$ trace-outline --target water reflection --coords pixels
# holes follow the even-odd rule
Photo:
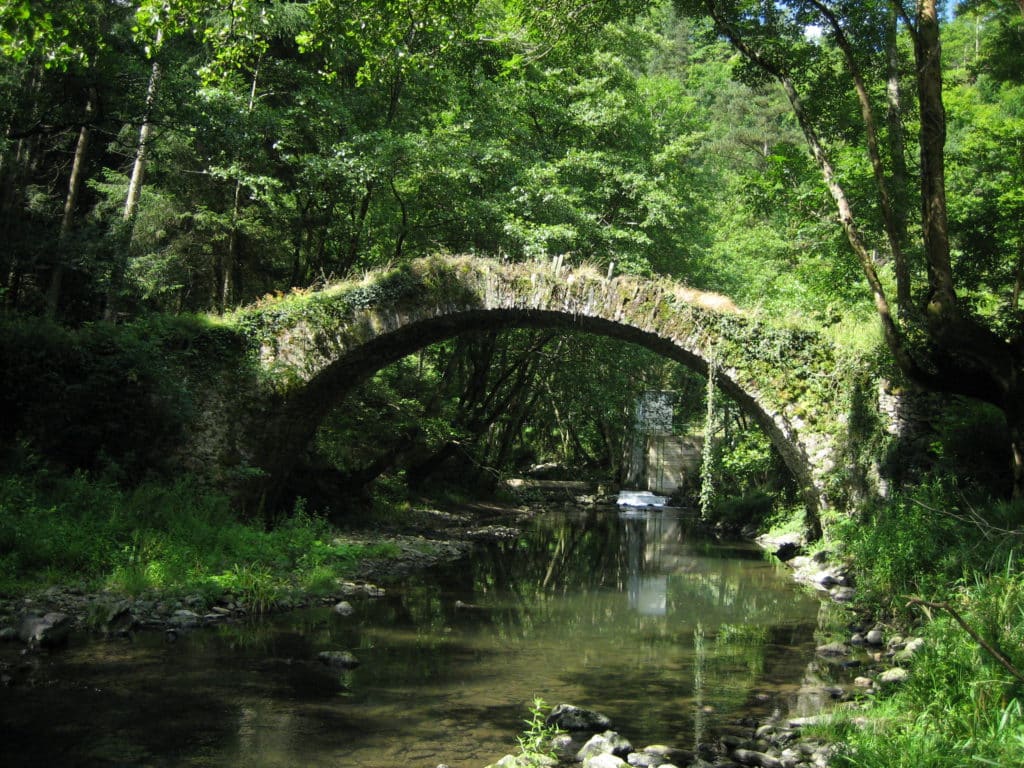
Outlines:
[[[461,563],[390,589],[385,599],[356,603],[357,616],[343,620],[325,609],[285,615],[263,623],[192,633],[171,647],[151,635],[120,645],[80,645],[43,661],[35,689],[13,688],[0,697],[0,714],[14,734],[0,745],[0,765],[276,766],[357,764],[364,767],[433,766],[443,761],[457,768],[479,768],[511,749],[533,696],[601,708],[634,740],[693,746],[715,729],[754,707],[798,708],[800,686],[812,659],[818,602],[794,590],[787,577],[746,546],[723,546],[693,537],[686,518],[662,509],[633,510],[631,514],[595,509],[583,513],[542,516],[520,541],[489,544]],[[315,661],[319,650],[350,649],[363,663],[353,672],[337,673]]]

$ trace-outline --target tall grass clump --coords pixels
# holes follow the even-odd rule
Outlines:
[[[909,596],[944,596],[950,585],[964,578],[982,557],[984,537],[977,524],[961,515],[955,489],[941,481],[934,481],[901,494],[855,518],[839,522],[834,531],[855,572],[860,602],[885,615],[901,612]]]
[[[836,765],[863,768],[960,768],[967,765],[1016,767],[1024,764],[1024,679],[1012,673],[964,630],[949,611],[931,612],[923,629],[925,649],[914,659],[909,680],[866,710],[868,727],[840,724],[834,735],[846,745]],[[1004,570],[958,587],[946,603],[1019,673],[1024,669],[1024,575],[1015,558],[1009,558]]]
[[[862,768],[957,768],[968,766],[1024,766],[1024,572],[1020,558],[1024,537],[1020,502],[972,500],[949,481],[931,480],[839,526],[837,535],[854,570],[861,609],[910,627],[927,642],[909,663],[910,677],[901,685],[884,687],[855,714],[866,719],[867,727],[838,719],[829,735],[845,746],[835,765]]]

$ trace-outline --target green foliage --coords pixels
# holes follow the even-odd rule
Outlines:
[[[730,497],[718,500],[713,506],[706,519],[713,523],[719,524],[727,530],[740,530],[747,526],[758,528],[771,517],[775,506],[775,499],[770,495],[762,491],[754,491],[739,497]]]
[[[270,531],[239,521],[224,494],[204,488],[187,476],[174,483],[148,482],[126,491],[109,481],[93,480],[81,473],[65,477],[38,470],[33,474],[7,474],[0,477],[0,592],[18,592],[42,583],[80,583],[93,587],[101,584],[134,596],[154,591],[176,593],[200,593],[210,599],[226,594],[258,611],[265,611],[291,592],[330,594],[337,578],[349,572],[366,557],[394,557],[400,552],[392,543],[364,544],[341,540],[323,519],[306,512],[302,503]]]
[[[886,611],[901,610],[909,595],[935,596],[948,584],[962,577],[968,564],[964,557],[970,550],[969,528],[949,515],[951,498],[955,498],[955,490],[947,483],[934,481],[899,496],[860,517],[838,523],[834,535],[841,540],[856,570],[858,589],[866,602],[876,604]]]
[[[552,738],[560,733],[559,729],[555,726],[546,724],[546,703],[541,697],[535,697],[530,708],[530,717],[524,721],[527,727],[525,731],[517,737],[520,753],[520,760],[527,766],[542,766],[547,765],[546,759],[554,758],[555,754],[552,747]]]
[[[157,316],[123,326],[97,322],[73,331],[45,321],[16,319],[0,323],[0,408],[8,415],[0,427],[0,437],[9,444],[21,441],[42,457],[72,470],[81,468],[136,482],[148,472],[162,469],[175,450],[192,416],[193,394],[186,386],[184,373],[208,374],[218,366],[232,366],[239,345],[230,332],[196,318]]]
[[[857,716],[869,718],[868,728],[846,725],[841,718],[831,737],[840,737],[846,746],[836,765],[863,768],[952,768],[970,763],[1006,767],[1018,765],[1024,744],[1024,687],[999,665],[945,613],[933,617],[924,627],[925,649],[914,657],[909,679],[896,690],[888,693]],[[1024,577],[1015,558],[1010,558],[1003,570],[961,587],[950,598],[966,621],[1006,655],[1019,670],[1024,662],[1024,612],[1020,609],[1024,591]]]
[[[995,497],[1007,495],[1010,489],[1005,467],[1010,464],[1009,443],[1005,418],[992,406],[959,399],[946,403],[940,418],[935,419],[935,433],[928,447],[935,463],[935,473],[956,477],[963,488],[976,489]]]
[[[271,610],[284,594],[284,584],[279,576],[266,566],[253,563],[235,564],[227,571],[213,577],[213,582],[230,594],[255,614],[262,614]]]

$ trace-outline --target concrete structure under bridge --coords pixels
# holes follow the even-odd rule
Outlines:
[[[650,390],[644,393],[637,401],[625,483],[626,487],[651,491],[657,494],[667,496],[697,486],[702,460],[703,436],[674,434],[673,419],[677,396],[675,392]]]

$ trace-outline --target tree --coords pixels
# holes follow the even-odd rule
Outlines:
[[[946,185],[946,126],[940,30],[943,23],[936,0],[920,0],[912,12],[899,3],[874,2],[852,6],[813,0],[787,4],[741,0],[685,0],[680,3],[688,12],[709,16],[717,29],[743,57],[746,77],[774,79],[783,89],[834,202],[840,223],[868,284],[889,350],[901,370],[912,380],[929,389],[976,398],[997,406],[1005,415],[1010,435],[1015,495],[1024,492],[1024,336],[1019,329],[999,329],[964,305],[958,290],[960,275],[952,260]],[[900,318],[891,306],[874,254],[881,243],[898,262],[903,247],[879,136],[881,131],[875,99],[887,80],[886,16],[892,11],[900,16],[902,32],[911,40],[916,76],[913,89],[919,114],[918,145],[920,167],[919,210],[919,245],[925,268],[912,313]],[[836,62],[840,62],[847,94],[853,92],[860,109],[859,128],[873,178],[874,203],[880,212],[884,234],[879,246],[872,242],[870,218],[857,213],[835,159],[839,134],[814,87],[819,85],[826,96],[834,93]],[[823,40],[818,44],[805,32],[812,26],[823,30]]]

